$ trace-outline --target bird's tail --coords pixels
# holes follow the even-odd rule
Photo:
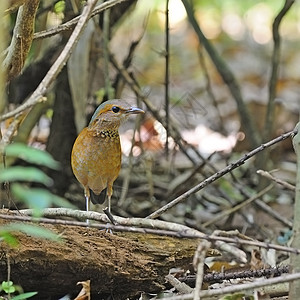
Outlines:
[[[105,187],[104,191],[103,189],[99,195],[96,195],[90,188],[90,197],[93,204],[103,204],[105,201],[107,191],[105,190],[107,190]]]

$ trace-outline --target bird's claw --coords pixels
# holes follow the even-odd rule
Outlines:
[[[117,223],[114,218],[109,209],[108,208],[107,206],[104,210],[103,208],[103,211],[106,215],[110,221],[113,225],[116,225]]]

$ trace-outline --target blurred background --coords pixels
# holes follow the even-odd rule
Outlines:
[[[46,94],[47,101],[34,106],[24,118],[13,138],[13,142],[21,142],[49,152],[62,166],[61,171],[46,171],[54,180],[51,192],[63,197],[83,210],[85,203],[82,188],[73,176],[70,165],[70,155],[73,143],[80,130],[87,125],[96,107],[107,99],[121,98],[144,109],[147,113],[135,122],[134,117],[121,128],[121,136],[123,155],[123,165],[121,173],[114,185],[112,212],[119,215],[144,217],[183,193],[254,148],[294,128],[299,119],[300,37],[300,6],[297,0],[280,21],[277,16],[285,5],[284,1],[248,1],[225,0],[221,1],[139,0],[128,0],[114,6],[90,20],[67,64]],[[160,218],[186,224],[208,232],[217,228],[227,229],[238,228],[244,233],[261,238],[275,239],[289,228],[286,224],[253,205],[215,221],[215,216],[254,195],[270,182],[255,173],[259,169],[273,171],[273,175],[292,184],[295,184],[295,157],[290,138],[254,157],[239,168],[165,213]],[[48,35],[49,29],[55,28],[79,15],[82,9],[82,1],[76,0],[57,1],[51,0],[41,0],[36,13],[34,39],[21,72],[12,75],[6,84],[7,90],[4,113],[17,107],[34,91],[58,56],[70,36],[71,30],[59,31]],[[286,219],[291,218],[294,193],[278,185],[262,198],[274,210],[283,214]],[[16,21],[18,2],[10,0],[6,11],[7,47],[10,43]],[[279,23],[279,47],[274,50],[273,30],[275,17]],[[3,133],[8,129],[11,118],[1,124]],[[2,193],[1,204],[7,206],[7,198]],[[42,31],[46,31],[46,37],[41,36]]]

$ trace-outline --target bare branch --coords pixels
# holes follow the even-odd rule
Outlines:
[[[226,216],[228,216],[233,213],[239,210],[245,206],[253,202],[264,195],[266,193],[272,189],[273,185],[269,185],[269,186],[259,192],[253,196],[248,199],[243,201],[239,204],[233,207],[223,211],[218,214],[213,218],[201,226],[206,227],[220,220]]]
[[[85,27],[89,18],[93,8],[98,0],[90,0],[84,8],[79,20],[66,45],[63,50],[42,81],[32,95],[27,99],[25,103],[21,105],[14,110],[1,116],[0,117],[0,122],[17,114],[18,114],[42,101],[43,101],[43,97],[48,89],[62,69],[70,56],[73,48],[76,44],[78,40],[80,35]]]
[[[222,288],[209,290],[205,291],[201,291],[200,295],[201,299],[216,296],[224,295],[232,293],[236,293],[236,292],[253,290],[259,288],[261,288],[267,286],[281,283],[286,282],[291,282],[296,280],[300,280],[300,273],[295,273],[293,274],[283,275],[279,277],[272,278],[261,280],[261,279],[250,283],[238,284]],[[193,299],[193,294],[186,294],[188,295],[183,295],[171,297],[167,298],[170,300],[184,300]]]
[[[239,278],[257,278],[265,276],[266,277],[276,277],[280,276],[284,273],[289,273],[289,268],[288,264],[283,266],[274,267],[268,268],[264,268],[256,270],[249,269],[239,271],[229,272],[224,273],[224,272],[209,273],[204,275],[204,282],[211,282],[209,283],[217,282]],[[195,281],[195,275],[190,275],[186,277],[188,278],[180,278],[178,279],[184,282],[188,281],[191,282],[192,280]]]
[[[293,0],[286,0],[284,5],[274,20],[272,28],[274,45],[271,62],[271,69],[272,67],[269,83],[269,92],[265,120],[263,132],[263,139],[269,139],[271,136],[273,127],[274,119],[275,105],[275,101],[277,93],[277,88],[279,69],[281,52],[280,51],[281,40],[279,32],[279,27],[283,18],[289,10],[295,1]],[[258,158],[257,166],[264,169],[266,165],[267,160],[268,152],[266,152],[261,154]]]
[[[189,21],[197,35],[199,41],[203,46],[209,55],[217,70],[230,91],[233,97],[236,102],[242,120],[245,125],[245,130],[248,138],[252,147],[256,147],[259,143],[258,133],[255,129],[254,125],[246,105],[245,104],[242,96],[240,87],[234,75],[225,62],[217,52],[213,46],[207,39],[201,30],[197,21],[194,14],[191,2],[186,0],[182,0],[182,2],[185,7]]]
[[[121,76],[122,76],[124,80],[137,96],[140,99],[144,102],[147,108],[160,123],[166,128],[165,117],[161,114],[159,109],[155,108],[155,107],[147,98],[143,93],[135,79],[125,68],[120,65],[112,53],[110,57],[111,62],[118,71]],[[209,163],[199,152],[193,145],[190,145],[183,139],[179,130],[176,126],[174,120],[173,122],[171,117],[169,120],[169,133],[179,147],[181,151],[185,154],[192,163],[196,164],[197,162],[193,155],[191,155],[187,149],[188,148],[200,159],[204,162],[206,162],[212,167]]]
[[[293,141],[293,145],[296,155],[297,163],[296,186],[295,198],[294,209],[294,214],[293,233],[291,246],[295,247],[300,248],[300,241],[299,237],[300,233],[300,131],[300,122],[296,125],[295,130],[298,130],[298,133],[294,136]],[[290,264],[293,272],[300,272],[300,257],[295,255],[291,255],[290,260]],[[299,298],[299,285],[293,282],[290,286],[290,292],[289,296],[291,300],[295,300]]]
[[[168,159],[169,153],[169,140],[169,115],[170,113],[169,100],[170,102],[169,95],[170,71],[170,47],[169,42],[170,38],[169,17],[169,0],[166,1],[165,22],[165,117],[166,141],[165,146],[166,156]]]
[[[269,179],[283,186],[283,187],[288,189],[294,191],[296,190],[295,186],[292,185],[287,182],[284,181],[271,175],[270,172],[269,172],[262,170],[257,170],[257,172],[256,173]]]
[[[272,28],[274,45],[272,56],[272,69],[269,84],[269,97],[268,102],[265,122],[265,126],[264,139],[269,139],[271,133],[273,125],[273,118],[274,114],[276,93],[277,93],[276,88],[278,78],[278,74],[280,59],[280,52],[281,38],[279,32],[279,27],[283,18],[287,13],[295,1],[296,0],[286,0],[284,5],[274,20]]]
[[[24,118],[24,116],[20,114],[17,116],[16,116],[7,128],[0,141],[0,153],[1,157],[3,155],[5,146],[12,142],[11,141],[13,137],[13,136],[19,127],[20,124]]]
[[[186,284],[178,280],[177,278],[170,274],[169,274],[165,276],[165,279],[181,294],[186,294],[191,293],[193,292],[193,288],[192,288]]]
[[[117,221],[118,225],[107,224],[108,220],[106,214],[89,211],[90,212],[61,208],[49,208],[43,210],[42,213],[44,217],[38,219],[39,223],[60,224],[68,226],[73,226],[90,227],[102,229],[110,229],[114,231],[134,232],[164,235],[181,238],[199,238],[208,240],[213,242],[220,241],[234,244],[255,246],[267,249],[274,249],[280,251],[291,253],[300,254],[300,249],[262,242],[249,239],[243,239],[241,238],[216,235],[216,231],[213,236],[204,234],[199,231],[183,225],[159,220],[155,220],[140,218],[125,218],[114,216],[115,220]],[[31,217],[33,214],[33,210],[29,209],[20,210],[21,215],[16,215],[0,214],[0,219],[12,220],[16,220],[28,222],[37,221],[37,218]],[[84,222],[66,220],[56,219],[61,216],[85,220],[87,219],[101,222],[105,224],[94,223],[88,224],[84,221]],[[45,218],[47,217],[55,217],[55,219]]]
[[[40,39],[50,37],[55,35],[64,31],[72,30],[78,22],[80,17],[81,16],[78,16],[69,21],[54,28],[47,30],[35,33],[33,38],[36,39]],[[109,0],[95,7],[95,9],[94,9],[89,17],[90,18],[98,14],[103,11],[112,7],[120,3],[129,0]]]
[[[269,147],[290,137],[294,135],[297,131],[295,128],[294,130],[284,134],[260,146],[244,155],[244,156],[235,162],[229,165],[220,171],[217,172],[208,178],[178,197],[159,209],[148,216],[147,218],[152,218],[152,219],[156,218],[169,209],[188,198],[191,195],[197,192],[218,179],[224,175],[241,166],[244,162],[258,153]]]
[[[7,6],[7,1],[3,0],[5,1],[0,1],[0,65],[1,67],[4,57],[1,52],[7,47],[7,32],[6,28],[7,28],[6,24],[8,23],[7,18],[4,18],[4,16],[3,12]],[[0,67],[0,113],[2,113],[6,105],[5,88],[6,76],[5,72],[2,67],[1,69]],[[1,137],[1,129],[0,131],[0,139]]]
[[[6,72],[7,76],[7,81],[9,81],[18,75],[21,71],[23,67],[31,46],[33,38],[34,26],[36,12],[39,4],[40,0],[31,0],[22,5],[19,10],[18,13],[11,43],[8,50],[7,56],[3,62],[3,66]]]
[[[204,274],[205,260],[207,253],[208,249],[211,247],[211,243],[207,241],[203,242],[201,241],[198,246],[194,256],[193,263],[194,268],[196,272],[196,283],[194,295],[193,299],[196,300],[200,299],[200,295],[202,287]]]

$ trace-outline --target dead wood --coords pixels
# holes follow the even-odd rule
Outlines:
[[[165,281],[164,277],[169,273],[170,268],[188,266],[192,260],[198,241],[187,239],[145,234],[123,233],[116,233],[112,234],[92,228],[84,228],[72,226],[52,225],[42,225],[61,235],[63,241],[59,243],[43,239],[34,238],[20,233],[15,233],[19,241],[19,245],[15,248],[8,247],[4,242],[0,243],[0,268],[1,280],[7,280],[8,260],[10,264],[10,277],[13,282],[22,286],[25,291],[38,291],[38,299],[56,299],[67,294],[77,295],[81,288],[75,284],[79,281],[91,280],[91,292],[95,299],[101,299],[111,295],[115,299],[123,299],[137,295],[142,291],[147,292],[156,292],[162,289]],[[0,225],[6,224],[6,220],[0,220]]]

